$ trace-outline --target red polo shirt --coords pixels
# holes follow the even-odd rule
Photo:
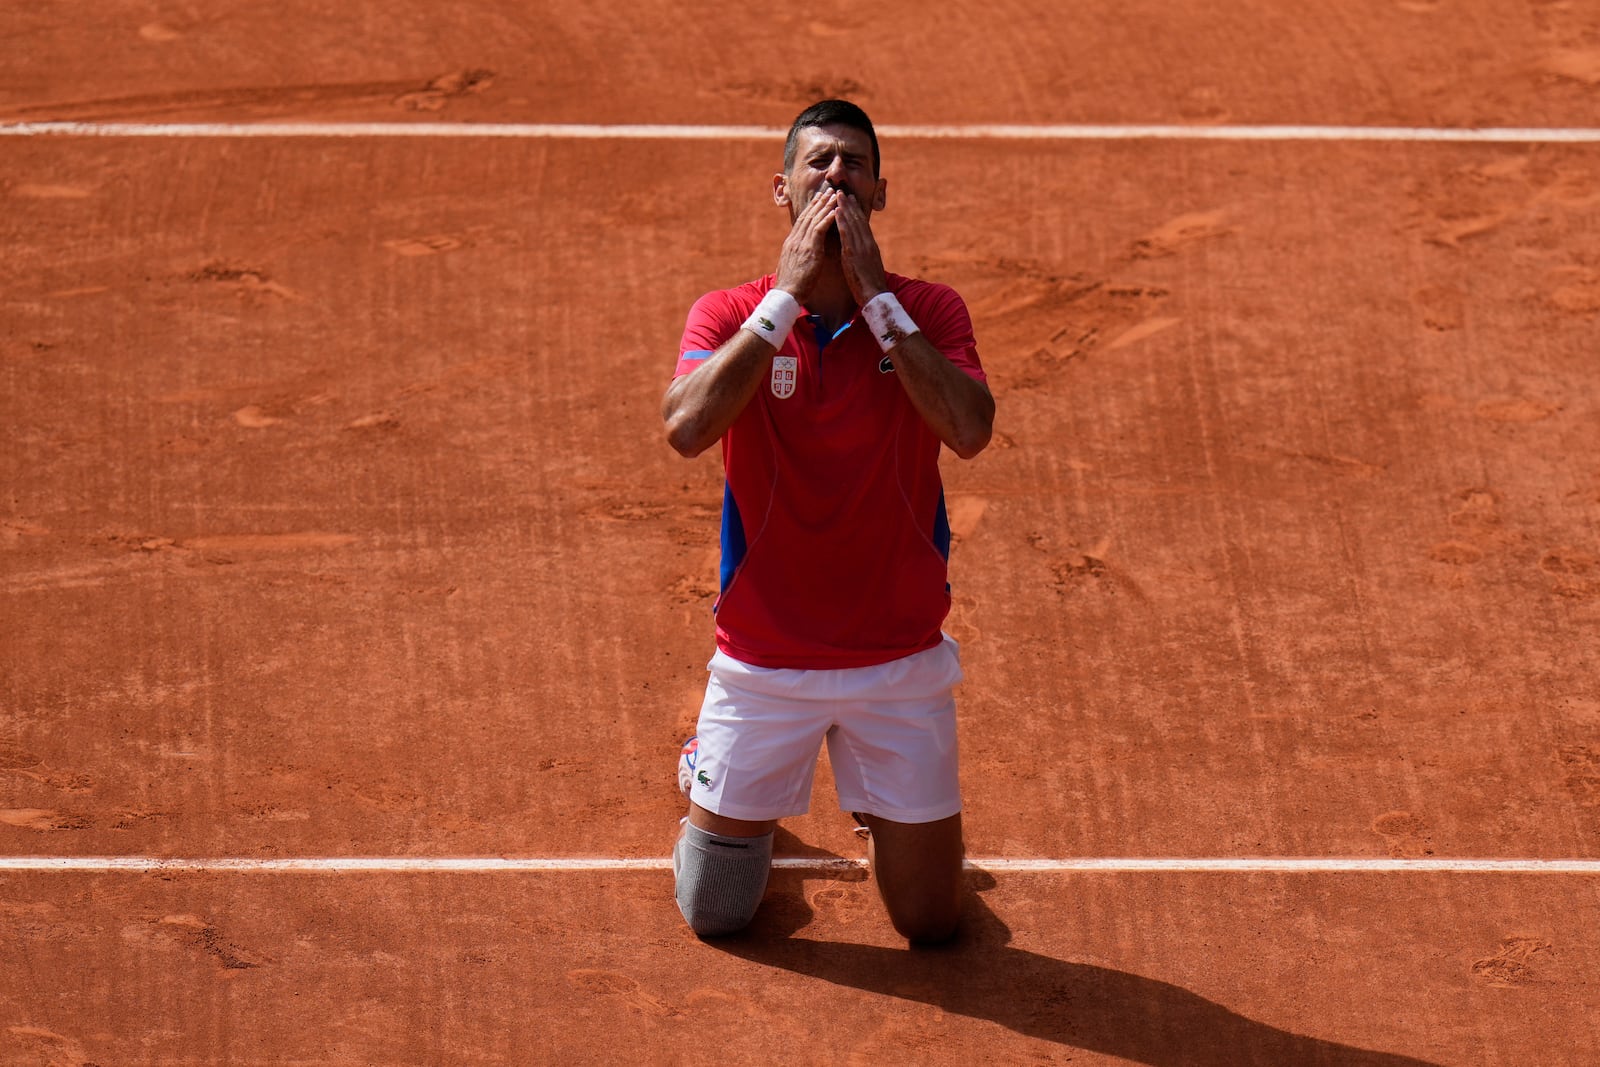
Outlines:
[[[802,315],[752,400],[721,439],[726,481],[723,508],[721,590],[715,606],[717,646],[731,657],[756,666],[811,669],[860,667],[886,662],[935,646],[950,604],[947,570],[950,536],[938,463],[941,442],[918,414],[859,314],[830,339],[814,316]],[[944,285],[889,274],[888,286],[929,341],[972,378],[985,382],[969,317],[961,297]],[[736,332],[774,283],[772,274],[732,289],[711,292],[696,302],[688,315],[675,376],[691,373]]]

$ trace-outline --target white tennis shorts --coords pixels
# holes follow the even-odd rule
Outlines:
[[[958,644],[946,634],[940,646],[871,667],[825,670],[777,669],[751,666],[718,651],[709,663],[710,677],[699,719],[696,773],[689,799],[707,810],[731,818],[757,822],[807,813],[820,746],[826,739],[842,811],[870,813],[896,822],[927,823],[957,814],[961,809],[954,686],[962,680]]]

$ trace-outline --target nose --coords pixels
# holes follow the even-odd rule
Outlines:
[[[836,188],[843,188],[846,174],[846,169],[842,157],[836,155],[830,163],[825,175],[829,183]]]

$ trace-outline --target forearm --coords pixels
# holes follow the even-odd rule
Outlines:
[[[662,405],[668,443],[683,456],[693,458],[718,441],[747,405],[762,381],[770,374],[771,360],[776,351],[773,345],[749,330],[740,329],[697,369],[674,380],[667,391]]]
[[[991,440],[995,404],[988,388],[957,366],[923,333],[890,291],[881,256],[865,215],[853,200],[841,205],[838,218],[842,262],[846,280],[876,341],[894,363],[897,377],[924,421],[951,450],[964,459],[978,455]],[[964,323],[967,315],[963,306],[959,312]]]
[[[973,458],[986,447],[991,438],[995,406],[992,395],[987,387],[958,368],[919,331],[901,339],[888,353],[894,365],[896,376],[923,420],[950,449],[963,459]]]

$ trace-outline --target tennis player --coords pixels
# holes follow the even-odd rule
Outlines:
[[[725,472],[720,593],[715,604],[716,645],[697,731],[680,758],[680,782],[691,803],[674,850],[676,900],[692,930],[707,937],[735,932],[750,923],[765,892],[777,820],[807,812],[819,747],[826,740],[842,807],[867,829],[869,858],[894,928],[915,945],[953,937],[961,910],[963,853],[954,688],[962,677],[957,644],[940,630],[951,604],[947,573],[950,535],[938,462],[942,445],[964,459],[977,455],[990,441],[994,409],[964,302],[950,287],[886,272],[870,219],[887,204],[876,135],[869,117],[850,101],[824,100],[800,113],[789,132],[771,196],[792,220],[772,274],[703,296],[691,307],[663,410],[668,442],[689,458],[720,442]]]

